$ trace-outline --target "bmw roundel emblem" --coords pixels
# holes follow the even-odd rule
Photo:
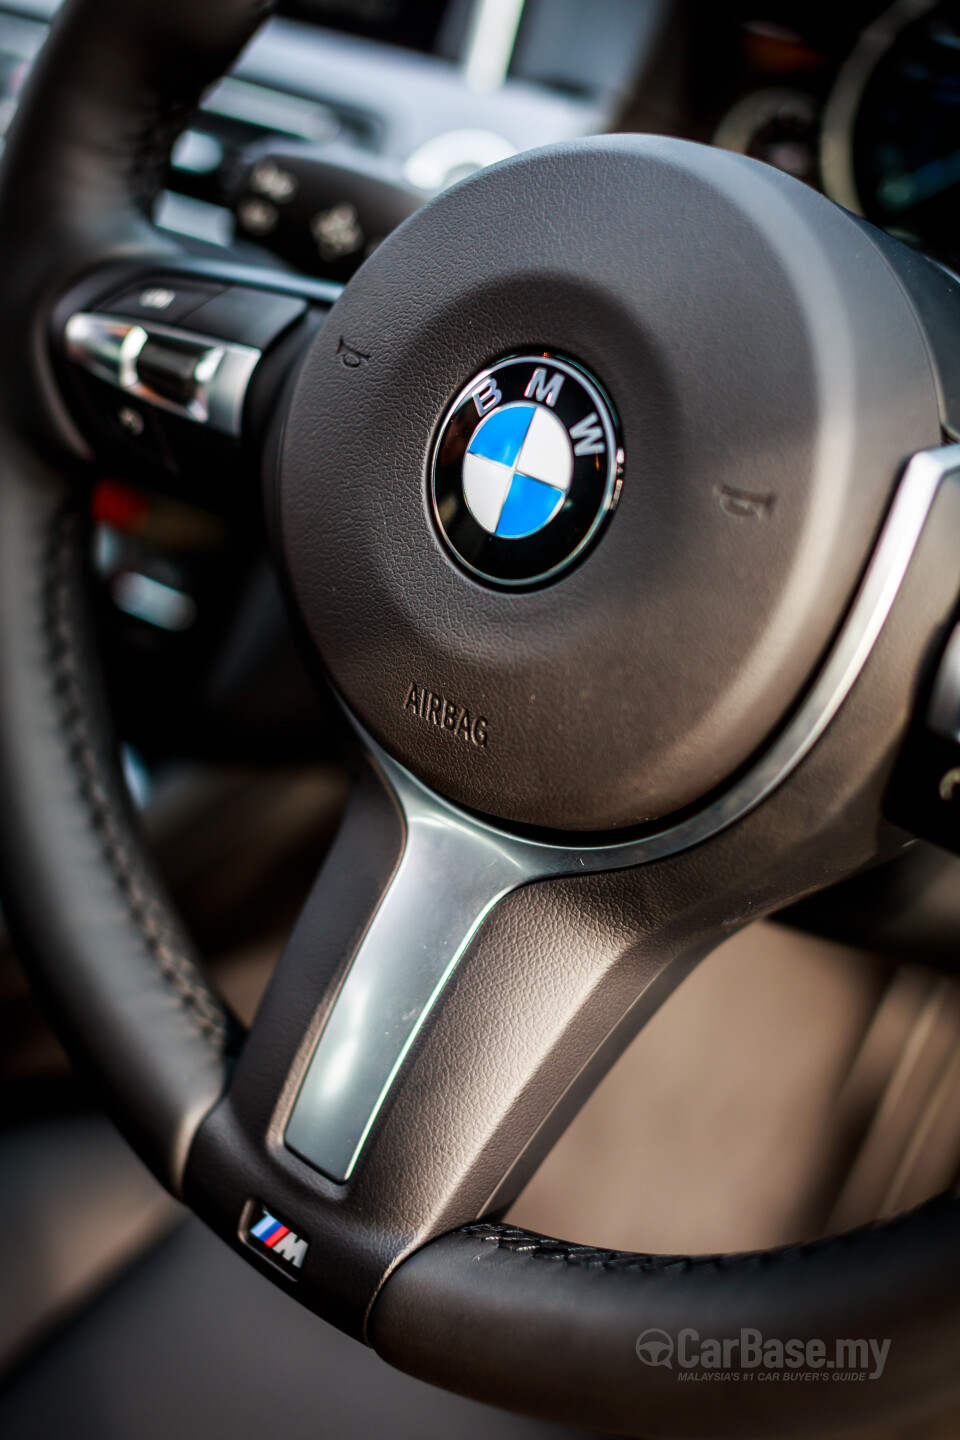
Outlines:
[[[618,501],[623,459],[614,411],[597,382],[573,361],[543,353],[511,356],[480,372],[459,394],[443,420],[434,450],[431,479],[434,514],[441,533],[456,558],[474,575],[498,587],[529,587],[555,578],[583,555]]]

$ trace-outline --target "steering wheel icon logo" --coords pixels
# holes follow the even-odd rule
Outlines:
[[[660,1329],[653,1328],[646,1330],[639,1335],[635,1347],[637,1356],[644,1364],[654,1367],[672,1368],[672,1358],[674,1350],[674,1340],[668,1333]]]

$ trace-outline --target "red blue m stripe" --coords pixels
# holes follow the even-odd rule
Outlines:
[[[264,1211],[262,1218],[250,1231],[251,1236],[259,1240],[268,1248],[272,1248],[289,1232],[289,1228],[284,1225],[268,1212]]]

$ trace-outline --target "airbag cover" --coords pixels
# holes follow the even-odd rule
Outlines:
[[[281,541],[297,601],[334,683],[365,726],[388,751],[442,793],[491,817],[561,831],[612,831],[643,824],[697,802],[740,769],[783,721],[809,682],[852,596],[905,457],[940,440],[936,386],[913,312],[869,233],[823,197],[767,167],[739,156],[673,140],[623,135],[534,151],[485,170],[426,205],[384,242],[348,285],[304,362],[287,416],[275,499]],[[625,458],[620,502],[592,550],[552,583],[521,592],[491,588],[459,567],[438,534],[430,502],[430,465],[438,429],[453,400],[482,368],[510,353],[568,356],[600,380],[619,416]]]

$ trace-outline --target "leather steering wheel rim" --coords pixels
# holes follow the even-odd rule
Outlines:
[[[238,0],[66,0],[32,79],[7,146],[0,195],[0,283],[13,337],[2,360],[0,502],[0,836],[4,906],[13,933],[72,1050],[97,1077],[111,1111],[154,1173],[242,1252],[237,1214],[205,1196],[199,1165],[214,1142],[243,1036],[209,986],[143,849],[125,793],[91,637],[81,487],[82,447],[57,398],[47,355],[46,325],[52,299],[89,264],[165,249],[141,211],[167,147],[203,88],[220,75],[264,16],[264,6]],[[335,1300],[324,1311],[401,1368],[454,1390],[518,1410],[619,1433],[691,1437],[807,1434],[935,1410],[960,1396],[956,1338],[960,1324],[960,1200],[942,1196],[908,1215],[830,1240],[757,1254],[709,1257],[627,1255],[562,1243],[495,1224],[454,1221],[397,1253],[359,1318]],[[678,1369],[642,1363],[635,1348],[638,1335],[652,1327],[673,1335],[689,1324],[723,1341],[751,1328],[776,1337],[890,1339],[883,1374],[859,1384],[807,1383],[783,1397],[783,1384],[678,1385]],[[387,839],[362,857],[348,834],[327,888],[359,887],[358,916],[395,864],[397,817],[365,784],[360,803],[382,820]],[[575,897],[555,924],[589,945],[593,905],[612,903],[599,878],[558,881]],[[937,576],[948,540],[924,534],[932,563],[910,582],[939,618],[953,601]],[[882,641],[876,664],[891,663],[916,637],[907,625]],[[816,886],[815,832],[797,893]],[[318,964],[333,969],[345,940],[334,934]],[[787,897],[757,884],[761,909]],[[511,935],[509,898],[493,918]],[[855,705],[847,719],[852,736],[859,721]]]

